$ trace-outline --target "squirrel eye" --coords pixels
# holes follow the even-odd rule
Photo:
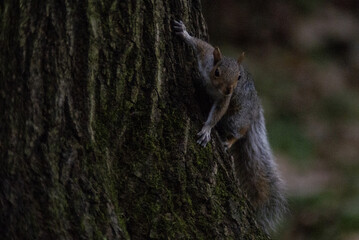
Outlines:
[[[217,68],[215,71],[215,76],[218,77],[219,77],[220,73],[219,75],[219,70]]]
[[[241,75],[239,75],[238,80],[242,79],[241,78]]]

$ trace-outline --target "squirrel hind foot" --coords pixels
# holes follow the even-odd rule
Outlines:
[[[230,138],[229,138],[223,143],[224,147],[226,150],[226,151],[230,151],[229,150],[238,139],[239,138],[232,137]]]

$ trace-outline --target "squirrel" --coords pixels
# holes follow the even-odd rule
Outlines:
[[[286,210],[286,199],[284,195],[284,185],[279,174],[268,142],[262,106],[254,86],[253,79],[241,64],[244,58],[243,52],[237,60],[222,56],[220,49],[204,41],[189,35],[183,22],[174,20],[173,29],[177,35],[195,50],[197,57],[199,70],[202,76],[203,85],[213,102],[212,106],[207,119],[198,135],[198,143],[204,147],[210,141],[212,128],[216,126],[225,148],[234,159],[237,174],[240,181],[240,185],[246,194],[254,209],[257,222],[262,229],[269,235],[274,230]]]

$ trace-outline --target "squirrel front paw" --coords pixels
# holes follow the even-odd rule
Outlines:
[[[211,135],[211,127],[204,125],[206,126],[203,126],[201,130],[197,135],[198,137],[199,135],[199,140],[198,138],[197,143],[204,147],[205,147],[208,142],[209,142],[211,138],[210,133]]]
[[[173,27],[175,31],[175,34],[183,38],[185,38],[188,34],[186,30],[186,28],[182,21],[179,21],[173,20]]]

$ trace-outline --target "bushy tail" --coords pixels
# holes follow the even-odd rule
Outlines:
[[[265,123],[262,110],[261,110],[258,118],[252,125],[244,138],[239,140],[231,149],[232,152],[235,159],[236,166],[242,188],[247,194],[251,203],[252,203],[256,213],[258,223],[263,229],[268,234],[275,230],[276,226],[286,210],[286,200],[284,194],[284,185],[279,175],[276,164],[273,158],[267,138]]]

